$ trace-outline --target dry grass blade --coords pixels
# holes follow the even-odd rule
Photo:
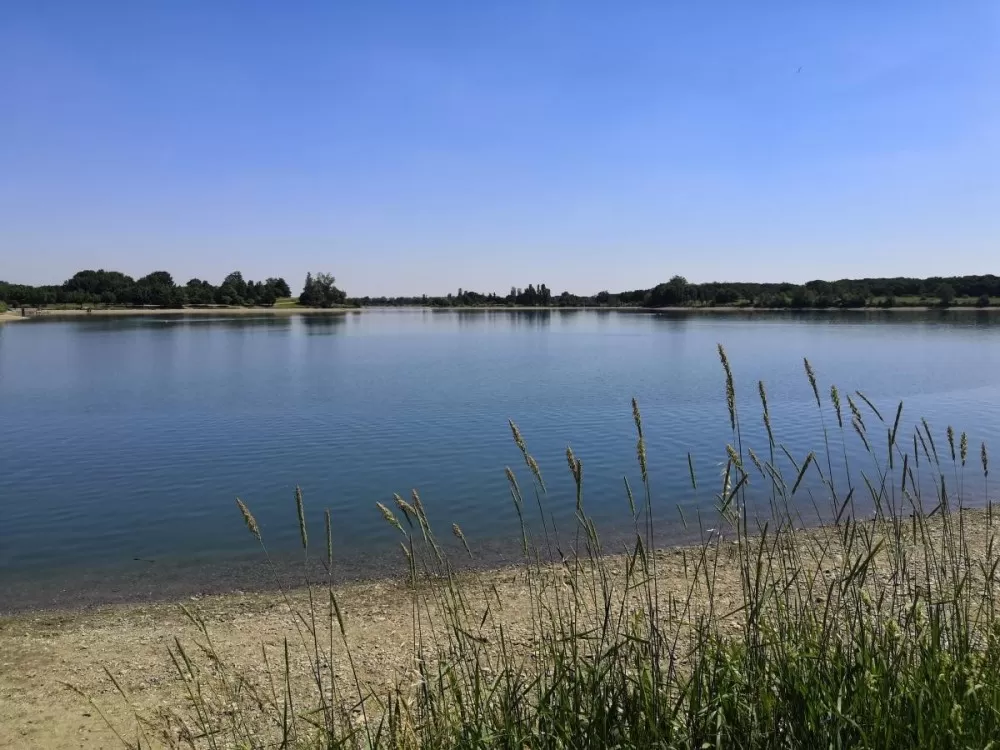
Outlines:
[[[325,519],[325,530],[326,544],[327,564],[328,572],[332,571],[333,561],[333,549],[332,534],[331,513],[329,508],[327,508],[324,515]]]
[[[301,487],[296,486],[295,491],[295,499],[300,535],[300,539],[303,549],[308,550],[308,539],[305,516],[304,510],[303,495]]]
[[[469,546],[466,538],[462,530],[458,524],[456,523],[452,524],[452,533],[462,544],[471,559],[473,555]]]

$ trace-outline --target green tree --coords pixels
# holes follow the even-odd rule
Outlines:
[[[715,292],[712,298],[712,302],[717,305],[729,305],[738,301],[739,297],[738,293],[730,287],[722,287]]]
[[[244,302],[248,305],[252,306],[258,304],[259,295],[261,290],[258,283],[251,281],[246,281],[246,290],[244,294]]]
[[[140,279],[135,283],[146,286],[162,286],[171,287],[175,285],[171,274],[165,271],[155,271]]]
[[[346,294],[335,285],[335,278],[331,274],[319,272],[314,276],[308,272],[299,302],[303,306],[327,308],[342,304],[346,301]]]
[[[806,308],[811,307],[815,304],[816,298],[815,292],[803,286],[795,288],[792,293],[789,304],[792,308]]]
[[[229,285],[234,291],[237,297],[244,300],[247,296],[248,286],[240,271],[234,271],[226,276],[222,285]]]
[[[232,285],[224,282],[215,292],[215,301],[220,304],[227,305],[240,305],[244,304],[244,299]]]
[[[164,307],[179,307],[183,305],[183,291],[176,287],[170,274],[165,271],[156,271],[136,281],[132,301],[137,304]]]
[[[956,293],[953,287],[948,283],[942,283],[937,288],[935,294],[939,298],[941,306],[944,307],[950,306],[955,299]]]
[[[208,281],[204,281],[197,278],[193,278],[187,282],[185,289],[187,297],[189,303],[207,305],[213,303],[216,297],[216,289]]]
[[[262,285],[262,287],[259,295],[257,299],[258,304],[266,306],[273,306],[277,300],[278,296],[273,286],[269,284]]]
[[[272,287],[277,297],[291,297],[292,294],[290,288],[285,279],[280,277],[278,278],[268,278],[266,281],[266,285]]]
[[[683,277],[675,274],[667,283],[658,285],[651,290],[649,304],[654,307],[673,306],[684,304],[688,296],[688,281]]]
[[[684,276],[676,275],[669,280],[668,285],[676,301],[675,304],[682,304],[688,300],[688,290],[689,284]]]
[[[316,298],[314,281],[311,272],[308,272],[303,286],[303,289],[299,297],[299,304],[305,306],[315,306]]]

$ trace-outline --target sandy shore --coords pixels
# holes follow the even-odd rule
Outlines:
[[[184,694],[167,652],[175,637],[190,645],[199,634],[180,608],[182,604],[201,614],[220,654],[233,671],[254,681],[263,679],[262,646],[277,660],[285,638],[292,645],[292,673],[301,675],[296,690],[308,696],[308,660],[300,642],[293,610],[306,609],[307,593],[298,589],[286,600],[279,592],[243,593],[190,598],[174,603],[115,605],[87,611],[31,612],[0,619],[0,747],[56,749],[121,747],[96,711],[65,684],[72,684],[91,696],[115,723],[122,727],[135,726],[134,718],[104,673],[105,667],[130,695],[137,711],[146,717],[184,706]],[[348,636],[362,682],[379,691],[412,677],[412,589],[402,581],[387,579],[336,587]],[[471,602],[480,602],[495,586],[498,614],[512,643],[529,647],[534,643],[527,572],[521,567],[462,574]],[[694,547],[677,547],[656,552],[660,594],[684,597],[690,585]],[[710,568],[717,568],[716,611],[733,611],[742,597],[734,544],[725,541],[708,559]],[[985,511],[965,511],[967,538],[972,558],[985,558],[988,535]],[[799,532],[795,544],[811,553],[830,537],[828,528]],[[553,590],[565,585],[562,568],[549,568],[534,574]],[[608,557],[611,585],[621,587],[624,565],[622,558]],[[342,649],[336,650],[334,670],[346,679],[351,670]],[[929,524],[939,527],[937,516]],[[738,627],[735,621],[722,627]]]
[[[30,320],[42,320],[51,318],[74,317],[122,317],[145,316],[216,316],[223,317],[236,316],[303,315],[339,315],[347,313],[356,312],[357,308],[327,308],[275,307],[230,307],[226,308],[194,308],[172,309],[149,308],[137,309],[103,309],[95,308],[90,311],[83,309],[47,309],[37,312],[29,310],[28,318],[21,318],[19,311],[4,313],[3,319]]]
[[[234,670],[258,680],[264,676],[260,657],[262,644],[276,660],[285,638],[293,645],[300,643],[295,618],[280,592],[240,593],[190,598],[174,603],[116,605],[85,611],[52,611],[30,612],[0,619],[0,747],[57,749],[121,747],[98,713],[65,683],[72,684],[94,698],[111,720],[124,728],[136,724],[103,670],[107,668],[122,685],[141,714],[151,717],[166,708],[181,709],[185,696],[167,652],[176,637],[188,645],[196,640],[199,632],[182,611],[181,604],[203,616],[217,648]],[[411,674],[413,627],[410,586],[400,580],[386,579],[337,587],[347,633],[363,683],[388,690]],[[524,569],[509,568],[462,575],[473,600],[482,600],[482,591],[496,588],[507,633],[515,643],[532,641],[530,594]],[[687,587],[684,547],[657,552],[662,591],[680,595]],[[740,590],[737,569],[725,566],[719,585],[720,598],[734,603]],[[293,673],[308,674],[308,660],[300,644],[292,653]],[[289,595],[293,609],[306,609],[307,591],[297,590]],[[341,648],[334,668],[339,675],[350,676],[349,666]],[[560,568],[544,571],[556,585],[563,586]],[[619,558],[609,558],[614,575],[622,576],[624,566]],[[306,679],[301,681],[302,696],[311,693]]]

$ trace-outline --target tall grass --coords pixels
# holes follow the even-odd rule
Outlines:
[[[202,633],[196,647],[177,641],[170,654],[188,698],[188,710],[170,714],[156,727],[165,743],[192,748],[723,748],[850,748],[991,747],[1000,735],[1000,626],[996,604],[997,548],[992,504],[970,511],[963,498],[989,499],[988,451],[950,429],[936,436],[924,421],[913,433],[901,433],[902,406],[885,416],[863,395],[822,388],[808,361],[804,366],[824,438],[821,452],[798,455],[774,436],[765,386],[759,383],[759,405],[738,405],[734,377],[720,345],[730,438],[718,487],[702,488],[689,458],[691,491],[712,492],[722,526],[702,532],[701,544],[668,553],[654,548],[657,527],[667,515],[651,485],[641,410],[633,400],[639,485],[623,484],[632,530],[628,549],[610,555],[587,512],[585,463],[568,448],[565,459],[576,492],[573,528],[558,528],[546,507],[546,481],[516,425],[510,424],[524,467],[506,469],[511,505],[521,525],[519,581],[528,592],[524,611],[510,612],[491,573],[460,571],[453,554],[474,554],[460,526],[452,524],[448,545],[440,538],[417,492],[377,508],[401,539],[411,614],[411,675],[389,691],[372,689],[358,670],[345,622],[351,615],[332,584],[334,557],[328,512],[325,527],[326,580],[306,580],[306,606],[283,591],[296,622],[277,662],[262,649],[266,680],[255,681],[225,663],[198,614],[189,614]],[[763,421],[768,440],[756,449],[747,443],[741,425],[749,415]],[[306,571],[312,550],[301,491],[295,497]],[[805,529],[797,507],[821,505],[829,525]],[[248,529],[267,551],[251,510],[237,500]],[[767,497],[767,513],[750,512],[750,489]],[[848,466],[848,445],[862,446],[865,465]],[[308,664],[308,675],[295,674],[296,653]],[[334,663],[345,659],[350,669],[339,675]]]

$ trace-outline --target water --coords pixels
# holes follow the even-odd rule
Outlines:
[[[503,469],[510,464],[527,487],[529,479],[506,422],[517,421],[544,474],[557,523],[568,523],[574,502],[564,451],[569,444],[583,461],[587,508],[611,534],[629,518],[622,476],[640,487],[629,398],[636,395],[642,407],[654,496],[668,535],[685,538],[677,507],[690,522],[700,509],[709,516],[731,436],[716,343],[725,344],[732,362],[746,440],[765,454],[756,381],[766,382],[775,433],[798,460],[823,446],[816,407],[801,361],[807,355],[819,374],[828,428],[837,423],[826,396],[831,382],[845,393],[861,388],[891,423],[898,399],[906,402],[901,435],[922,415],[934,426],[937,449],[946,454],[945,426],[968,431],[976,467],[980,440],[1000,445],[1000,316],[988,313],[653,314],[602,312],[463,312],[423,310],[301,317],[53,319],[0,326],[0,575],[8,586],[0,608],[154,595],[240,585],[256,554],[233,501],[238,494],[253,509],[277,558],[298,543],[292,491],[301,484],[318,540],[325,506],[332,511],[334,544],[342,564],[363,576],[397,564],[397,538],[373,506],[418,487],[425,505],[444,530],[458,521],[474,546],[504,554],[518,534]],[[885,443],[885,429],[860,401],[873,442]],[[848,453],[862,463],[862,445],[849,433]],[[689,451],[700,487],[692,490],[688,467]]]

